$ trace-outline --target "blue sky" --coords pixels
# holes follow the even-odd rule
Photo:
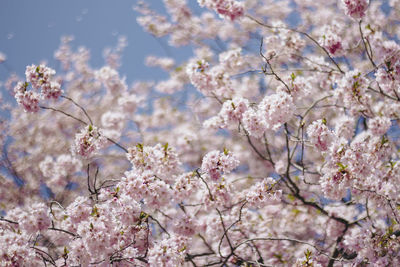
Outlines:
[[[37,64],[43,60],[47,60],[49,66],[55,68],[56,64],[52,55],[59,45],[61,35],[72,35],[76,38],[73,42],[73,47],[84,46],[91,50],[91,60],[92,66],[99,67],[103,64],[102,50],[106,47],[115,46],[119,35],[127,36],[128,46],[124,52],[121,73],[126,76],[129,83],[136,80],[150,80],[159,78],[163,76],[162,72],[156,69],[145,67],[143,63],[146,55],[151,55],[167,56],[158,41],[149,34],[144,32],[136,22],[137,12],[131,8],[138,2],[134,0],[70,0],[66,1],[60,0],[0,0],[0,51],[7,55],[7,67],[18,74],[23,75],[26,65]],[[182,59],[189,54],[189,48],[172,49],[173,56]],[[150,0],[145,1],[158,11],[163,12],[162,0]],[[4,80],[8,75],[6,67],[0,65],[0,80]],[[167,40],[160,40],[166,44]]]

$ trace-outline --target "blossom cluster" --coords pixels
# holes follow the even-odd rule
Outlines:
[[[26,67],[25,75],[26,77],[26,82],[18,82],[14,89],[15,97],[19,105],[23,106],[24,110],[28,112],[37,112],[39,109],[39,99],[57,99],[61,96],[62,92],[60,83],[54,79],[55,71],[52,69],[44,65],[32,65]],[[28,90],[28,85],[32,86],[33,90]],[[41,92],[37,92],[38,89]]]
[[[368,0],[342,0],[342,1],[345,6],[345,13],[349,16],[355,19],[360,19],[365,16],[365,11],[367,10],[368,6]]]
[[[167,73],[162,80],[130,83],[120,68],[123,50],[128,47],[126,38],[119,36],[116,47],[104,50],[104,65],[96,67],[91,66],[89,49],[81,47],[74,50],[71,37],[64,37],[54,56],[62,68],[56,73],[50,66],[32,65],[27,67],[24,82],[15,73],[0,83],[16,99],[17,105],[0,98],[0,111],[9,117],[0,120],[2,154],[0,160],[0,266],[303,266],[399,266],[400,252],[400,127],[400,54],[398,13],[400,1],[334,0],[319,1],[303,0],[200,0],[192,2],[181,0],[164,0],[165,13],[159,13],[142,1],[135,9],[139,14],[137,22],[153,36],[166,38],[171,47],[185,46],[193,53],[186,58],[148,56],[144,63]],[[64,99],[41,105],[42,101],[60,98]],[[0,64],[5,63],[6,56],[0,55]],[[192,8],[194,3],[206,8]]]
[[[84,158],[90,157],[96,154],[98,150],[102,148],[106,144],[107,140],[105,136],[103,136],[101,130],[96,127],[92,125],[88,125],[75,135],[75,143],[72,147],[72,152],[75,154]]]
[[[201,169],[209,175],[212,180],[216,180],[220,179],[222,174],[224,173],[228,174],[239,165],[239,161],[235,158],[233,154],[225,149],[226,150],[222,153],[216,150],[210,152],[206,154],[203,158],[202,162]]]
[[[232,20],[234,20],[242,16],[244,12],[243,3],[235,0],[198,0],[198,2],[201,6],[205,6],[208,8],[213,9],[217,12],[222,16],[226,16]]]

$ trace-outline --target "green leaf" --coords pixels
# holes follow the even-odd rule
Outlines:
[[[229,154],[229,150],[228,149],[224,147],[224,151],[223,149],[224,155],[228,155]]]
[[[390,141],[386,138],[387,137],[383,135],[381,141],[381,146],[389,142]]]
[[[143,152],[143,144],[139,143],[136,145],[136,146],[140,152]]]
[[[349,166],[347,165],[343,165],[340,161],[339,163],[338,161],[337,166],[339,166],[340,170],[339,168],[339,171],[345,171],[345,169]]]
[[[92,210],[92,213],[89,215],[99,217],[99,215],[98,210],[96,206],[94,206]]]
[[[168,142],[166,143],[165,143],[163,147],[165,152],[169,151],[168,150],[168,146],[169,146]]]
[[[139,218],[141,221],[148,218],[150,216],[148,214],[142,211],[140,214],[140,217]]]
[[[295,199],[295,197],[293,195],[289,194],[287,196],[289,200],[293,202]]]
[[[312,253],[308,248],[304,253],[307,260],[308,261],[309,261],[312,254]]]

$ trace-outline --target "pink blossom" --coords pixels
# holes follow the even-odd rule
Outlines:
[[[124,192],[131,198],[136,199],[143,199],[144,203],[150,207],[154,208],[158,208],[169,203],[172,197],[172,191],[169,185],[163,180],[158,177],[149,170],[141,172],[134,170],[125,173],[125,177],[123,177],[121,182],[119,185],[120,188],[124,188]]]
[[[29,240],[29,236],[13,231],[8,231],[0,230],[0,251],[2,252],[0,255],[0,261],[3,266],[21,266],[34,264],[35,265],[41,265],[42,261],[39,255],[36,254],[34,250],[30,248]]]
[[[310,125],[308,126],[307,131],[310,141],[316,148],[322,151],[326,151],[328,148],[331,142],[332,142],[333,134],[326,125],[326,124],[327,123],[322,120],[317,120],[319,121],[315,121]]]
[[[263,180],[257,183],[247,190],[245,195],[246,199],[250,206],[259,207],[266,205],[279,203],[282,195],[282,190],[274,190],[274,186],[276,182],[273,178],[269,177],[269,178]]]
[[[169,176],[179,170],[181,164],[177,154],[174,148],[167,143],[163,145],[159,144],[152,147],[150,146],[144,146],[140,143],[133,147],[128,148],[127,158],[132,164],[137,171],[141,172],[146,171],[150,171],[162,178],[166,178],[168,182],[170,178]]]
[[[232,21],[242,16],[244,13],[243,3],[233,0],[198,0],[200,6],[205,6],[210,9],[213,9],[218,12],[221,16],[226,17],[224,16],[229,17]]]
[[[280,92],[271,95],[265,96],[258,106],[258,113],[261,118],[266,122],[267,127],[275,131],[279,128],[286,122],[290,119],[294,111],[294,106],[292,97],[288,94],[284,92],[280,91]]]
[[[345,6],[345,14],[355,19],[360,19],[365,16],[365,11],[367,10],[368,6],[368,0],[342,0],[342,2]]]
[[[189,198],[194,191],[198,188],[199,184],[198,185],[198,180],[193,172],[188,172],[190,173],[185,173],[180,175],[176,177],[175,182],[173,186],[174,194],[174,199],[176,202],[180,202],[185,200]]]
[[[142,100],[144,98],[134,94],[126,94],[119,98],[118,99],[118,106],[119,104],[122,108],[124,112],[129,113],[134,113]]]
[[[95,72],[95,75],[98,80],[102,82],[109,91],[112,94],[116,94],[126,90],[127,86],[125,82],[125,79],[121,79],[118,74],[118,72],[110,67],[106,66]]]
[[[217,128],[217,127],[224,128],[233,123],[238,123],[242,120],[243,114],[247,111],[249,104],[248,100],[241,97],[234,97],[232,100],[228,100],[224,102],[222,107],[220,111],[216,117],[211,118],[204,123],[206,125]]]
[[[187,67],[186,71],[193,85],[197,88],[202,92],[205,93],[209,90],[211,86],[211,82],[212,78],[211,77],[207,72],[209,65],[205,60],[199,60],[201,61],[193,62],[187,65]]]
[[[25,73],[27,82],[31,83],[33,88],[38,89],[44,85],[45,85],[50,82],[51,78],[55,75],[55,71],[52,69],[44,65],[40,65],[36,66],[37,65],[30,65],[32,66],[27,66],[26,69]]]
[[[368,121],[368,125],[371,132],[375,135],[381,136],[382,135],[386,133],[389,129],[391,125],[391,122],[389,118],[385,117],[377,117],[373,118]]]
[[[342,56],[344,52],[343,42],[341,38],[335,33],[331,31],[327,31],[318,42],[333,56]]]
[[[39,103],[40,95],[37,93],[33,91],[27,91],[27,88],[28,84],[26,83],[18,82],[15,88],[14,89],[15,95],[14,95],[17,102],[20,106],[22,106],[25,112],[29,112],[33,113],[39,111]]]
[[[97,126],[88,125],[75,135],[75,143],[72,148],[73,153],[80,156],[84,158],[88,158],[92,156],[97,153],[99,149],[100,149],[104,146],[106,142],[106,138],[102,134],[101,130],[96,127]]]
[[[352,138],[355,132],[355,122],[354,118],[347,116],[341,116],[335,119],[335,133],[338,137],[342,137],[346,139],[348,139]]]
[[[223,105],[219,114],[227,123],[230,122],[237,122],[241,120],[242,119],[242,115],[247,109],[249,104],[247,100],[240,97],[236,97],[231,100],[225,101]]]
[[[249,133],[249,135],[259,138],[262,136],[267,129],[266,121],[262,119],[262,117],[255,111],[251,108],[249,108],[243,115],[242,122],[244,127]]]
[[[154,247],[149,250],[149,262],[152,266],[169,267],[180,266],[184,263],[185,253],[187,249],[186,242],[187,242],[185,238],[181,236],[177,236],[173,236],[156,243]]]
[[[338,87],[335,91],[335,95],[343,99],[343,103],[345,107],[349,108],[352,114],[355,115],[361,113],[368,113],[370,112],[369,108],[370,96],[367,91],[368,83],[368,79],[362,75],[359,70],[354,70],[346,73],[337,83]]]
[[[239,162],[232,153],[226,150],[224,153],[220,153],[219,151],[215,150],[206,154],[203,158],[201,167],[202,171],[203,171],[209,174],[212,180],[218,180],[221,176],[222,173],[228,174],[239,165]]]
[[[89,217],[92,212],[92,207],[90,201],[85,197],[79,196],[81,197],[78,197],[67,207],[66,212],[72,224],[77,224],[81,222],[81,221],[85,221]]]
[[[19,223],[19,227],[28,234],[34,234],[37,232],[45,230],[50,227],[51,221],[49,214],[49,210],[47,206],[43,203],[36,203],[29,204],[25,209],[15,209],[7,215],[9,218]]]
[[[61,95],[63,92],[59,83],[54,81],[47,83],[42,86],[41,94],[44,99],[58,99]]]

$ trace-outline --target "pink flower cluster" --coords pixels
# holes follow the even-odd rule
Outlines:
[[[365,11],[367,10],[368,6],[368,0],[342,0],[342,1],[345,6],[345,14],[355,19],[360,19],[364,17],[365,15]]]
[[[344,46],[342,38],[335,32],[331,29],[330,28],[326,28],[326,30],[323,35],[321,39],[320,37],[319,43],[329,52],[331,56],[342,56],[345,51],[344,50]]]
[[[247,111],[249,104],[248,100],[241,97],[235,97],[231,100],[228,100],[224,102],[222,107],[218,115],[207,120],[204,124],[206,127],[225,128],[230,125],[235,124],[241,121],[244,113]]]
[[[76,155],[78,155],[84,158],[89,158],[97,153],[99,149],[103,148],[108,139],[102,135],[102,131],[95,126],[91,125],[88,125],[75,135],[75,142],[72,148],[72,152]]]
[[[332,141],[333,137],[333,134],[329,129],[326,124],[326,121],[322,120],[317,120],[312,123],[307,129],[307,133],[309,137],[310,141],[318,150],[322,151],[326,151],[330,145]]]
[[[220,179],[222,174],[227,174],[229,173],[238,166],[240,162],[236,159],[232,152],[228,151],[226,150],[222,153],[216,150],[211,151],[204,156],[202,161],[201,170],[209,175],[212,180],[216,181]]]
[[[57,99],[61,96],[62,92],[60,83],[54,80],[55,71],[52,69],[43,65],[32,65],[26,67],[25,76],[26,74],[26,82],[18,82],[14,89],[14,96],[18,104],[22,106],[26,112],[37,112],[39,109],[39,99]],[[28,87],[30,83],[35,91],[31,90],[27,91]],[[40,88],[41,92],[37,92]]]
[[[275,131],[279,129],[282,125],[289,120],[294,111],[293,99],[290,95],[283,91],[280,91],[271,95],[265,96],[256,109],[252,107],[247,99],[240,97],[235,97],[231,100],[225,101],[218,115],[211,118],[204,122],[205,127],[221,128],[225,128],[231,125],[241,122],[250,135],[258,138],[262,136],[264,132],[268,129]]]
[[[33,265],[40,266],[42,263],[40,256],[36,254],[29,243],[29,239],[30,235],[27,235],[13,231],[8,231],[1,229],[0,232],[0,252],[1,250],[0,258],[2,266],[24,266]]]
[[[154,247],[149,250],[149,264],[153,266],[161,266],[166,267],[181,266],[183,265],[187,248],[187,241],[184,237],[180,236],[172,236],[163,240],[162,240],[154,245]]]
[[[356,260],[360,262],[368,260],[369,263],[375,266],[396,266],[400,264],[399,252],[400,250],[400,237],[398,233],[396,234],[399,230],[398,224],[393,225],[385,229],[381,223],[378,227],[375,226],[374,230],[356,228],[352,229],[351,233],[345,237],[344,244],[344,248],[351,252],[356,253]]]
[[[173,195],[171,190],[170,185],[150,171],[139,172],[139,171],[134,170],[125,173],[125,177],[121,179],[120,187],[123,188],[129,198],[142,200],[147,206],[153,208],[157,208],[161,207],[165,205],[171,201]]]
[[[24,209],[17,208],[8,214],[8,217],[13,220],[18,221],[20,229],[28,234],[34,234],[41,231],[45,230],[50,227],[51,221],[48,210],[48,207],[43,203],[33,203]]]
[[[279,128],[290,119],[294,112],[294,108],[295,106],[293,102],[293,98],[286,92],[281,91],[267,96],[265,96],[258,106],[258,112],[260,117],[266,122],[267,128],[271,129],[275,131]]]
[[[222,16],[230,18],[232,21],[244,15],[244,7],[243,3],[233,0],[198,0],[198,2],[201,6],[205,6],[210,9],[213,9]]]
[[[245,192],[245,198],[250,206],[258,208],[265,206],[265,205],[276,204],[280,203],[282,195],[282,190],[274,190],[273,186],[277,183],[273,178],[269,177],[267,179],[263,179],[262,181],[255,184]]]
[[[381,136],[385,134],[389,129],[391,126],[391,122],[390,118],[386,117],[374,117],[376,118],[371,118],[368,122],[368,126],[370,130],[374,135]]]
[[[56,99],[63,93],[58,82],[54,80],[54,76],[56,72],[52,69],[46,66],[42,65],[37,66],[32,64],[31,66],[27,66],[25,74],[27,82],[30,82],[33,88],[37,89],[41,88],[41,97],[45,99]]]
[[[233,91],[232,85],[229,74],[225,70],[223,65],[217,65],[211,68],[210,68],[208,63],[204,60],[200,60],[195,62],[190,63],[187,65],[186,72],[192,84],[201,92],[207,96],[217,95],[215,96],[227,97],[231,95]]]
[[[335,91],[335,95],[340,98],[343,99],[343,103],[346,108],[349,108],[350,112],[354,115],[359,113],[368,114],[371,112],[370,108],[370,96],[367,90],[369,80],[361,74],[360,70],[353,70],[346,73],[337,83],[338,87]]]
[[[144,146],[140,143],[133,147],[128,148],[127,158],[131,162],[133,166],[136,171],[141,172],[149,171],[154,174],[161,178],[169,180],[171,179],[171,174],[174,174],[181,169],[180,168],[181,163],[180,162],[177,154],[174,148],[167,143],[163,145],[159,144],[152,146]]]
[[[267,129],[267,125],[266,122],[263,117],[258,114],[260,113],[256,111],[252,108],[249,108],[243,115],[242,123],[243,123],[244,128],[248,131],[249,135],[259,138],[262,136]]]
[[[106,66],[95,72],[95,74],[96,78],[103,83],[106,88],[108,89],[111,94],[117,94],[118,92],[125,91],[127,87],[124,77],[122,80],[119,76],[118,72],[114,69],[108,66]]]
[[[39,110],[39,106],[40,94],[34,91],[27,91],[28,83],[18,82],[15,88],[14,87],[15,98],[18,104],[23,107],[24,111],[33,113],[38,111]]]
[[[43,65],[35,66],[37,65],[30,65],[32,66],[27,66],[26,69],[25,73],[27,82],[31,83],[33,88],[38,89],[44,85],[50,83],[51,78],[55,75],[55,71],[52,69]]]
[[[392,62],[391,64],[388,60],[389,69],[385,70],[387,69],[380,67],[375,74],[376,78],[376,80],[379,84],[383,91],[391,95],[395,95],[400,93],[400,60],[397,60],[396,62],[392,67]]]
[[[100,202],[95,203],[88,198],[79,197],[67,207],[65,211],[61,211],[57,223],[62,227],[71,233],[74,233],[79,238],[67,239],[68,245],[64,250],[68,265],[82,264],[87,265],[91,262],[101,262],[105,265],[109,264],[116,258],[125,257],[134,263],[134,259],[142,251],[146,241],[146,227],[141,225],[145,216],[141,211],[139,203],[132,199],[121,190],[118,189],[114,190],[102,190],[99,196]]]

